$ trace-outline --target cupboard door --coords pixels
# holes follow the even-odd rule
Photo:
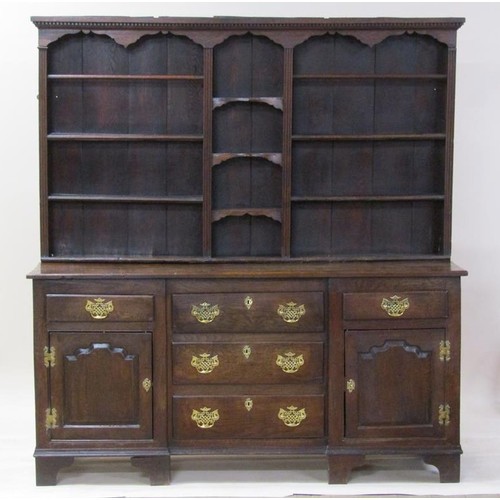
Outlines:
[[[92,332],[50,332],[50,347],[55,353],[55,361],[50,369],[50,410],[52,417],[50,433],[52,439],[152,439],[152,404],[153,400],[151,387],[152,373],[151,346],[151,334],[147,332],[98,333]]]
[[[347,438],[381,438],[444,437],[444,426],[440,416],[440,405],[444,405],[444,365],[439,356],[440,344],[445,340],[445,330],[441,329],[431,330],[396,330],[346,331],[345,336],[346,362],[346,382],[345,403],[346,409],[345,430]]]

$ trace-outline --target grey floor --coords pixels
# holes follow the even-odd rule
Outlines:
[[[482,409],[465,399],[462,422],[462,444],[463,450],[461,484],[440,484],[436,470],[414,458],[388,458],[371,461],[364,467],[354,472],[349,485],[327,485],[326,459],[320,457],[286,458],[174,457],[172,465],[172,483],[168,486],[149,487],[148,479],[126,461],[108,460],[81,460],[59,474],[59,484],[55,487],[34,487],[34,460],[32,456],[34,445],[32,387],[29,378],[14,385],[4,384],[0,414],[0,498],[178,498],[280,498],[293,497],[414,496],[448,497],[473,496],[500,497],[500,426],[498,412]]]

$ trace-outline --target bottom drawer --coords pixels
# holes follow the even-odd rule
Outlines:
[[[259,395],[231,396],[178,396],[173,398],[173,434],[175,439],[266,438],[313,438],[324,436],[324,397],[320,395],[263,396]]]

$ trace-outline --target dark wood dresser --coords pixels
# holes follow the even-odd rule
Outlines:
[[[33,18],[39,31],[41,264],[33,271],[37,442],[35,454],[38,485],[55,485],[58,471],[79,457],[129,457],[157,484],[168,483],[170,457],[176,455],[325,455],[331,483],[347,482],[351,471],[371,455],[416,455],[439,469],[441,482],[460,481],[460,278],[467,273],[450,262],[456,31],[464,19],[89,18]]]

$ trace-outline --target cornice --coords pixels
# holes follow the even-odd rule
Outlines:
[[[129,29],[146,30],[154,29],[163,30],[246,30],[251,29],[276,31],[277,30],[366,30],[370,29],[409,30],[457,30],[465,22],[465,18],[299,18],[228,18],[224,17],[204,18],[171,18],[167,17],[155,18],[101,17],[33,17],[32,22],[40,29],[117,30]]]

